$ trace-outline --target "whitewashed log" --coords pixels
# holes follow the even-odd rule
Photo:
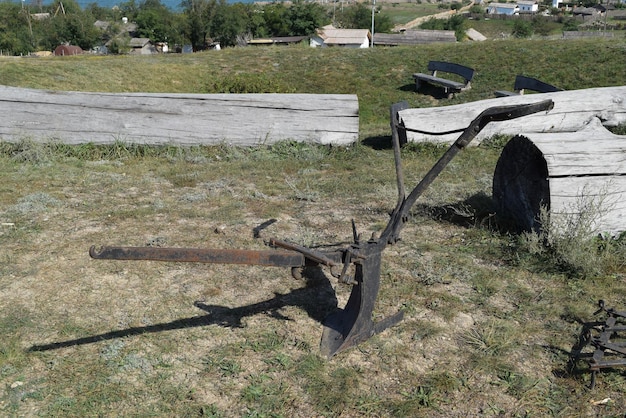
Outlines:
[[[626,231],[626,136],[615,135],[602,126],[600,120],[596,119],[579,132],[563,133],[534,133],[515,136],[504,148],[496,166],[493,182],[493,198],[499,215],[513,220],[524,230],[539,230],[543,227],[540,222],[541,206],[546,208],[551,224],[559,230],[566,228],[567,223],[583,221],[587,226],[585,232],[616,235]]]
[[[429,108],[410,108],[399,112],[399,122],[409,129],[415,129],[428,133],[407,132],[407,142],[429,142],[451,144],[457,139],[458,134],[435,135],[436,133],[447,132],[464,128],[486,108],[497,106],[532,103],[547,99],[554,100],[554,108],[548,112],[544,112],[508,121],[489,123],[471,144],[477,145],[484,139],[498,134],[515,135],[522,133],[561,132],[574,132],[580,130],[595,118],[601,119],[603,125],[609,127],[626,123],[626,86],[608,87],[506,97],[502,97],[449,106]]]
[[[155,145],[172,144],[188,146],[222,144],[248,146],[273,143],[284,140],[325,144],[347,145],[358,141],[359,117],[357,96],[345,94],[178,94],[156,93],[108,93],[51,91],[0,86],[0,140],[13,142],[27,138],[38,140],[55,139],[68,144],[92,143],[105,144],[117,141]]]

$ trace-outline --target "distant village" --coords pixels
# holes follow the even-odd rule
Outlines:
[[[246,40],[245,46],[259,46],[300,44],[305,43],[312,47],[332,47],[369,48],[377,45],[382,46],[412,45],[439,42],[457,42],[455,32],[450,30],[401,29],[393,33],[373,33],[368,29],[341,29],[328,25],[318,29],[314,35],[308,36],[275,37]],[[125,37],[127,41],[126,53],[133,55],[144,55],[164,53],[193,53],[192,45],[178,45],[172,46],[162,42],[154,43],[147,37],[137,37],[137,25],[126,18],[122,18],[119,37]],[[597,25],[605,21],[609,13],[612,18],[626,21],[626,8],[613,6],[626,3],[626,0],[613,0],[614,3],[595,5],[591,7],[576,7],[559,0],[552,0],[552,8],[566,11],[583,24]],[[550,16],[550,9],[541,10],[539,2],[531,0],[521,0],[516,2],[503,3],[497,2],[486,3],[481,1],[479,5],[484,7],[484,13],[492,18],[516,18],[531,17],[537,15]],[[115,38],[89,51],[83,51],[80,47],[73,45],[60,45],[52,52],[46,50],[32,54],[40,56],[48,55],[67,56],[89,53],[98,54],[108,54],[110,45]],[[467,39],[473,41],[487,40],[484,36],[470,28],[466,33]],[[104,32],[111,26],[112,22],[96,21],[94,25]],[[208,49],[221,50],[220,42],[210,42]],[[32,14],[33,19],[47,19],[48,13]],[[577,36],[593,36],[594,33],[581,33]]]

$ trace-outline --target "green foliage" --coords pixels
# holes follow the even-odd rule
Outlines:
[[[516,38],[530,38],[533,34],[533,27],[530,22],[525,21],[521,20],[515,20],[512,31],[512,35]]]
[[[308,36],[314,34],[316,29],[329,23],[329,18],[326,13],[324,8],[319,4],[315,2],[306,2],[303,0],[297,0],[289,7],[288,20],[290,28],[288,36]]]
[[[27,10],[21,8],[19,4],[11,2],[2,2],[0,5],[0,16],[3,16],[0,20],[0,49],[3,55],[13,55],[28,54],[34,50],[33,39],[31,31],[29,30]]]
[[[242,3],[236,3],[231,5],[224,2],[217,5],[212,21],[210,23],[210,33],[213,39],[219,41],[220,45],[224,47],[234,46],[243,44],[248,29],[247,24],[248,21],[247,16],[248,7]]]
[[[256,29],[255,34],[260,37],[265,37],[273,35],[276,36],[286,36],[290,33],[290,29],[288,17],[288,8],[281,2],[267,4],[262,10],[262,24]]]
[[[469,10],[470,13],[473,14],[477,15],[484,14],[485,12],[485,7],[477,4],[474,4]]]
[[[109,42],[108,47],[109,52],[113,54],[124,54],[129,52],[131,48],[130,45],[130,38],[127,34],[123,34],[125,35],[115,37]]]
[[[371,28],[372,9],[361,2],[354,5],[349,7],[344,7],[342,11],[336,13],[336,21],[335,25],[342,28],[365,29]]]
[[[157,0],[146,1],[139,10],[134,20],[137,25],[137,32],[140,37],[149,38],[153,43],[160,42],[165,42],[176,43],[181,41],[181,33],[182,31],[175,14]]]
[[[459,2],[453,2],[451,3],[450,4],[450,10],[460,10],[463,6],[463,4]]]
[[[89,50],[96,44],[100,38],[100,31],[94,26],[95,18],[88,12],[83,12],[75,1],[64,2],[62,9],[60,3],[53,7],[54,13],[50,18],[34,23],[33,27],[36,26],[39,33],[39,47],[43,49],[52,50],[57,46],[63,44],[77,45],[84,50]]]
[[[563,31],[574,31],[578,30],[578,23],[573,17],[563,18]]]
[[[217,8],[217,0],[182,0],[181,5],[184,11],[183,14],[185,23],[183,26],[183,33],[187,40],[190,41],[194,51],[203,50],[207,48],[210,38],[210,28],[212,20]]]
[[[525,232],[518,237],[518,251],[527,264],[539,266],[548,266],[572,278],[593,278],[611,274],[622,266],[626,264],[626,241],[621,237],[603,236],[596,231],[593,226],[596,219],[599,215],[602,201],[592,200],[582,195],[577,208],[572,208],[572,213],[558,218],[551,218],[547,210],[543,208],[540,216],[541,230],[534,232]]]
[[[335,25],[342,28],[361,29],[371,29],[372,21],[372,7],[368,7],[363,3],[355,3],[354,5],[346,6],[340,11],[335,13]],[[393,23],[389,15],[381,12],[381,7],[378,5],[374,11],[374,33],[382,33],[389,32],[393,27]]]
[[[420,28],[424,29],[437,30],[451,30],[455,31],[456,40],[460,41],[465,38],[465,32],[467,28],[467,19],[461,15],[455,15],[447,19],[438,19],[432,18],[421,24]]]

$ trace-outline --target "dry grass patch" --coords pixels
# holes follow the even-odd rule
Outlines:
[[[405,321],[328,362],[318,354],[322,319],[337,306],[345,304],[350,288],[338,285],[324,270],[309,270],[304,281],[295,281],[285,269],[242,266],[91,260],[86,252],[91,245],[110,244],[249,249],[265,249],[264,240],[274,236],[311,246],[348,243],[352,235],[350,220],[354,218],[360,232],[381,230],[395,201],[392,152],[360,146],[345,150],[287,144],[255,150],[218,148],[186,149],[97,148],[35,147],[23,143],[0,155],[0,221],[0,287],[4,293],[0,303],[0,407],[6,416],[55,415],[59,416],[116,415],[121,410],[130,415],[206,416],[408,416],[571,415],[577,412],[610,414],[620,410],[623,376],[620,370],[601,374],[595,394],[584,392],[587,376],[562,373],[582,320],[589,320],[597,299],[625,292],[622,270],[612,261],[609,274],[586,279],[572,278],[549,264],[529,264],[515,237],[492,228],[482,220],[489,211],[484,198],[490,191],[485,179],[498,153],[472,149],[458,157],[458,168],[438,179],[413,213],[401,242],[385,251],[376,319],[404,309]],[[417,180],[437,158],[437,148],[404,150],[407,184]],[[600,409],[586,402],[591,397],[610,397],[616,400]],[[471,168],[476,161],[470,180],[460,175]]]

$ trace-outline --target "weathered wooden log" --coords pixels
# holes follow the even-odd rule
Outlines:
[[[325,144],[347,145],[358,140],[359,119],[357,95],[343,94],[178,94],[156,93],[108,93],[51,91],[0,86],[0,140],[15,142],[27,138],[38,140],[55,139],[68,144],[90,143],[105,144],[117,141],[155,145],[172,144],[188,146],[222,144],[248,146],[273,143],[284,140]]]
[[[430,142],[450,144],[456,140],[458,133],[440,134],[461,129],[467,126],[476,116],[489,107],[537,102],[548,98],[554,101],[554,108],[546,113],[540,113],[517,119],[489,124],[477,137],[473,143],[478,144],[484,139],[498,134],[515,135],[520,133],[563,132],[574,132],[580,130],[595,118],[601,119],[603,125],[609,127],[626,123],[626,85],[625,86],[608,87],[547,93],[495,98],[455,105],[430,108],[410,108],[399,112],[398,119],[407,129],[407,140],[411,142]]]
[[[603,127],[599,119],[595,119],[580,131],[567,133],[527,133],[513,137],[504,148],[496,166],[493,181],[493,198],[499,216],[513,220],[524,230],[540,231],[542,227],[540,216],[543,207],[553,228],[562,229],[573,223],[590,233],[617,235],[626,230],[626,136],[615,135]]]

